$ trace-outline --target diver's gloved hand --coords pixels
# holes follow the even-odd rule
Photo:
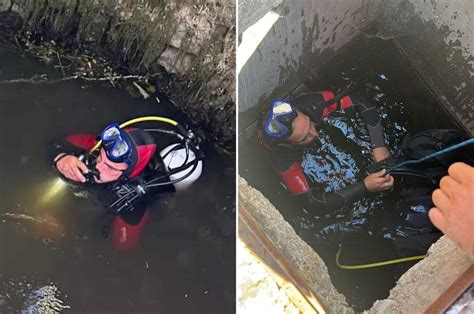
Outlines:
[[[386,169],[384,170],[389,170],[398,164],[398,162],[395,158],[391,157],[388,158],[383,160],[382,160],[373,164],[368,168],[368,172],[372,174],[380,171]]]
[[[134,207],[134,203],[142,197],[147,194],[148,190],[145,185],[139,184],[142,182],[128,182],[116,186],[112,189],[113,195],[113,201],[109,203],[107,207],[109,213],[114,214],[119,214],[128,211],[133,211]]]
[[[54,159],[54,164],[57,170],[65,177],[71,180],[77,182],[81,182],[83,183],[87,181],[85,175],[89,172],[87,165],[77,157],[73,155],[64,154],[60,154]]]

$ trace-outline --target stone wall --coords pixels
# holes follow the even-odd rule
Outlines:
[[[179,108],[211,134],[213,140],[232,150],[235,144],[235,0],[202,0],[198,1],[186,0],[175,1],[141,0],[100,0],[88,1],[54,0],[43,1],[35,0],[0,0],[0,12],[9,10],[18,13],[23,19],[22,33],[38,42],[54,40],[56,44],[68,49],[103,57],[119,70],[134,74],[147,74],[165,72],[171,75],[157,81],[158,90],[166,92]]]

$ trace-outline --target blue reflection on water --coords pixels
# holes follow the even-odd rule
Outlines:
[[[317,150],[308,149],[305,153],[302,163],[302,168],[312,183],[319,185],[324,191],[329,192],[337,190],[357,181],[360,170],[353,156],[347,152],[340,143],[334,143],[323,129],[319,129],[319,133],[321,146]],[[353,130],[342,117],[326,118],[325,123],[334,126],[343,134],[345,138],[359,145],[362,149],[370,147],[369,143],[357,138]]]

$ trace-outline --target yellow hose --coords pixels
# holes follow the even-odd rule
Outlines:
[[[174,126],[178,125],[178,122],[169,118],[162,117],[158,116],[144,116],[146,117],[141,117],[126,121],[121,124],[120,125],[121,128],[123,128],[132,124],[140,122],[149,121],[156,121],[165,122],[173,125]]]
[[[340,264],[339,259],[341,251],[341,247],[339,247],[339,249],[336,255],[336,263],[339,268],[349,270],[364,269],[376,267],[389,265],[399,263],[420,260],[427,256],[426,255],[422,255],[403,258],[379,262],[357,265],[344,265]]]
[[[127,121],[120,124],[120,128],[123,128],[136,123],[147,121],[156,121],[168,123],[174,126],[178,126],[178,122],[169,118],[162,117],[158,116],[144,116],[146,117],[141,117],[132,119]],[[89,152],[89,154],[96,150],[101,144],[101,140],[99,140],[95,145]]]

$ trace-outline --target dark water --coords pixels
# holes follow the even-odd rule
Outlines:
[[[0,313],[17,313],[23,311],[42,311],[53,308],[70,313],[229,313],[235,310],[235,161],[232,157],[220,155],[210,148],[205,148],[206,157],[202,176],[187,192],[163,197],[150,208],[151,218],[136,249],[128,252],[115,252],[110,238],[106,239],[101,235],[102,209],[76,191],[64,190],[46,201],[45,194],[56,178],[46,157],[49,144],[53,138],[72,133],[97,133],[110,122],[122,122],[134,117],[149,115],[169,116],[186,123],[183,115],[175,111],[163,95],[159,95],[161,102],[132,98],[126,92],[107,86],[77,82],[68,82],[54,85],[0,84],[0,141],[2,154],[0,164]],[[51,78],[61,78],[61,72],[32,58],[22,57],[6,49],[0,48],[0,80],[31,77],[35,74],[46,74]]]
[[[397,212],[401,197],[396,191],[362,199],[352,206],[325,216],[312,209],[299,204],[286,193],[280,185],[278,176],[268,163],[269,155],[253,137],[248,140],[240,139],[239,173],[252,185],[268,197],[282,213],[295,230],[325,261],[335,286],[356,310],[368,309],[375,300],[385,298],[402,273],[415,264],[414,262],[362,270],[342,270],[336,266],[335,258],[338,247],[342,243],[341,264],[363,264],[388,260],[405,256],[397,256],[392,239],[401,216]],[[350,82],[357,82],[357,91],[379,107],[387,146],[394,156],[399,149],[403,135],[408,132],[412,133],[431,128],[459,128],[446,114],[437,101],[391,42],[374,39],[369,40],[362,37],[355,40],[335,57],[331,63],[325,66],[306,81],[289,98],[303,92],[341,89]],[[325,191],[332,191],[364,178],[371,159],[368,133],[357,114],[347,113],[337,114],[326,120],[325,127],[321,130],[322,150],[307,149],[301,165],[312,184],[325,184]]]

